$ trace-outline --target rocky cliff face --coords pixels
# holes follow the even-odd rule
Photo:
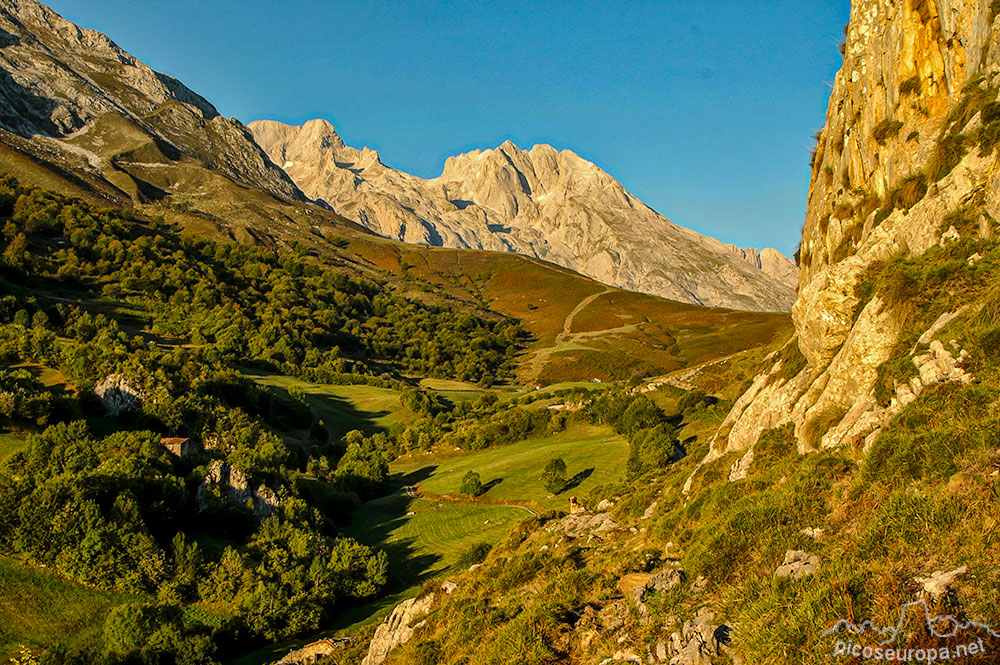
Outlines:
[[[687,302],[749,310],[784,311],[792,304],[797,268],[775,250],[740,250],[680,227],[641,203],[610,175],[570,151],[558,151],[544,144],[523,151],[509,141],[495,149],[472,152],[447,159],[442,175],[428,181],[385,166],[374,151],[346,146],[327,121],[313,120],[298,128],[267,120],[249,124],[255,139],[309,197],[325,201],[341,214],[385,236],[408,242],[441,246],[518,252],[556,263],[612,285]]]
[[[881,364],[898,355],[907,303],[859,295],[858,288],[874,265],[901,257],[919,257],[935,245],[951,242],[960,237],[953,220],[964,219],[982,236],[992,236],[1000,211],[1000,186],[993,146],[1000,106],[995,102],[1000,81],[1000,57],[995,36],[999,27],[989,3],[966,0],[869,0],[854,3],[847,32],[844,65],[835,82],[823,131],[817,138],[807,216],[800,251],[799,295],[792,311],[797,333],[768,372],[761,374],[732,410],[716,437],[710,458],[734,451],[745,452],[742,469],[752,460],[754,444],[764,430],[793,422],[800,451],[847,445],[863,450],[872,443],[884,424],[928,384],[970,380],[961,368],[962,350],[936,339],[950,313],[925,331],[911,348],[902,351],[902,365],[913,377],[893,384],[890,404],[879,403],[874,394]]]
[[[143,183],[148,180],[137,174],[126,185],[127,174],[150,164],[162,167],[187,158],[239,182],[285,198],[302,199],[302,195],[285,173],[273,165],[240,122],[222,117],[210,103],[169,76],[155,72],[99,32],[81,29],[34,0],[0,0],[0,129],[0,140],[39,158],[88,171],[103,178],[136,200],[150,200],[167,194]]]

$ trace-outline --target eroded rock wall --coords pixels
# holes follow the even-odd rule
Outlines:
[[[819,133],[800,254],[799,294],[792,310],[796,331],[791,352],[782,353],[737,402],[714,439],[709,459],[731,452],[747,453],[765,430],[793,422],[800,452],[845,445],[861,449],[870,444],[880,429],[923,385],[962,376],[957,372],[936,373],[926,381],[921,369],[916,386],[897,386],[891,406],[880,406],[873,397],[879,366],[893,355],[902,331],[901,303],[859,299],[855,289],[873,264],[896,257],[921,255],[936,244],[948,242],[958,234],[944,222],[951,212],[972,208],[983,211],[979,233],[992,234],[1000,211],[1000,187],[995,158],[967,139],[983,124],[978,106],[1000,83],[1000,58],[994,37],[999,26],[988,3],[965,0],[866,0],[854,3],[846,35],[844,66],[835,79],[824,129]],[[939,341],[929,357],[943,367],[959,361],[962,349],[946,349]],[[914,352],[914,376],[927,356]],[[790,359],[805,357],[800,366]],[[932,344],[933,331],[923,343]]]

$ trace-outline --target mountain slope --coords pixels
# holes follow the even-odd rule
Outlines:
[[[203,193],[251,187],[274,198],[306,201],[285,173],[273,165],[240,122],[222,117],[210,103],[168,75],[155,72],[99,32],[81,29],[34,0],[1,0],[0,11],[0,141],[5,145],[1,161],[8,167],[40,168],[51,173],[69,173],[78,185],[116,203],[128,200],[141,204],[160,202],[176,192],[198,190]]]
[[[514,648],[518,662],[722,664],[848,663],[920,657],[978,664],[997,663],[1000,579],[997,508],[1000,492],[1000,188],[1000,4],[959,0],[855,0],[846,36],[844,65],[833,86],[825,127],[819,135],[800,254],[803,275],[793,313],[797,334],[788,342],[667,377],[738,400],[691,408],[688,396],[654,381],[640,390],[674,417],[689,454],[622,485],[593,492],[567,515],[545,515],[523,525],[473,570],[452,572],[446,594],[423,595],[426,612],[408,618],[422,629],[385,659],[385,665],[410,665],[431,652],[439,663],[504,662]],[[592,417],[632,411],[633,392],[584,406]],[[844,625],[889,628],[889,632],[841,631]],[[630,441],[638,454],[645,437],[631,433]],[[926,608],[907,621],[906,609]]]
[[[428,181],[383,165],[376,151],[347,147],[328,122],[316,119],[296,128],[270,120],[249,123],[257,141],[311,198],[322,199],[343,215],[387,237],[412,243],[522,253],[565,266],[608,284],[684,302],[759,311],[786,311],[794,298],[796,267],[774,250],[765,250],[763,262],[755,249],[746,254],[677,225],[643,204],[607,173],[568,150],[560,151],[543,144],[524,151],[509,141],[493,150],[476,151],[447,159],[442,175]]]

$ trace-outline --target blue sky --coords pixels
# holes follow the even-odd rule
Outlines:
[[[317,116],[330,120],[348,144],[379,149],[384,163],[428,178],[440,174],[446,156],[511,140],[524,148],[542,142],[573,150],[611,173],[643,201],[678,223],[741,246],[774,246],[789,254],[797,244],[804,215],[812,134],[822,126],[830,84],[841,62],[838,46],[849,14],[849,0],[699,0],[647,2],[343,2],[328,0],[241,1],[51,0],[47,3],[73,22],[102,31],[155,69],[171,74],[213,102],[222,113],[246,121],[270,118],[297,124]]]

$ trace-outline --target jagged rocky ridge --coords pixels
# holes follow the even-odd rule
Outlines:
[[[958,346],[935,337],[958,312],[945,312],[908,351],[911,378],[895,384],[890,404],[880,404],[874,395],[880,366],[898,352],[906,303],[884,301],[878,294],[863,302],[855,291],[871,267],[894,258],[920,256],[933,246],[955,241],[960,235],[946,220],[958,212],[978,215],[978,236],[993,237],[1000,214],[1000,184],[991,150],[983,150],[966,139],[984,126],[981,97],[1000,83],[1000,64],[994,12],[988,3],[960,0],[922,1],[876,0],[853,4],[845,48],[845,64],[835,80],[824,129],[818,137],[799,261],[801,268],[798,298],[792,311],[797,335],[735,405],[715,437],[709,460],[730,452],[744,453],[732,470],[733,478],[742,477],[753,458],[753,447],[764,431],[793,422],[800,452],[847,445],[866,451],[889,420],[928,386],[944,382],[972,380],[961,366],[967,354]]]
[[[163,198],[168,192],[149,183],[142,172],[151,168],[171,166],[185,158],[219,172],[233,180],[286,199],[305,200],[297,188],[284,172],[271,163],[242,123],[222,116],[210,103],[170,76],[154,71],[99,32],[82,29],[35,0],[0,0],[0,141],[44,161],[83,171],[106,181],[137,202]]]
[[[324,201],[339,213],[387,237],[407,242],[439,246],[518,252],[556,263],[611,285],[686,302],[759,311],[786,311],[792,303],[797,272],[795,265],[774,249],[743,250],[678,226],[643,204],[607,173],[572,152],[541,144],[525,151],[508,141],[497,148],[449,157],[440,176],[428,181],[383,165],[376,151],[347,147],[328,122],[314,119],[297,128],[270,120],[249,123],[256,140],[310,197]]]

